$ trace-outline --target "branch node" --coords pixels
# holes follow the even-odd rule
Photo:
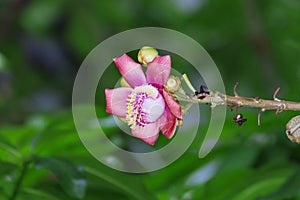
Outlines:
[[[281,100],[276,97],[280,90],[280,86],[279,88],[278,86],[273,95],[274,102],[275,101],[276,101],[280,102]]]
[[[278,115],[280,113],[285,110],[286,106],[285,104],[280,104],[277,109],[275,114]]]
[[[258,96],[254,98],[256,103],[260,103],[259,102],[261,99],[262,98]]]
[[[236,82],[234,86],[234,96],[237,97],[239,96],[236,90],[237,90],[238,82]]]

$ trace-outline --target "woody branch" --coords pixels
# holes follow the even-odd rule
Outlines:
[[[195,103],[207,104],[211,104],[211,108],[220,105],[225,105],[231,107],[236,107],[238,108],[243,107],[260,108],[262,112],[268,110],[275,110],[277,114],[285,110],[300,111],[300,102],[287,101],[278,99],[276,96],[280,89],[281,88],[277,88],[273,96],[273,100],[262,99],[259,97],[250,98],[248,97],[239,96],[236,89],[238,84],[234,85],[234,96],[232,96],[215,91],[210,91],[210,93],[200,100],[196,95],[187,95],[173,94],[178,100],[183,101]],[[182,75],[184,80],[193,93],[197,92],[196,91],[190,82],[186,75]]]

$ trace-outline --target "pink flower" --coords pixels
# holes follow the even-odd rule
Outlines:
[[[171,61],[170,56],[158,56],[147,66],[146,77],[140,64],[137,63],[131,58],[125,54],[113,60],[123,77],[131,87],[122,87],[114,89],[105,89],[106,101],[106,111],[121,118],[125,118],[132,131],[132,135],[153,146],[158,138],[160,130],[169,140],[174,135],[177,124],[177,118],[182,119],[181,106],[176,101],[164,88],[165,85],[170,73],[171,67]]]

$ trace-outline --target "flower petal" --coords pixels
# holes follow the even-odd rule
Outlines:
[[[119,87],[121,88],[111,89],[105,89],[106,103],[106,112],[120,117],[124,117],[126,116],[127,106],[127,100],[128,96],[133,90],[132,88],[124,87]]]
[[[141,65],[135,62],[132,58],[125,54],[122,55],[122,56],[113,59],[120,72],[128,84],[132,87],[138,86],[141,85],[146,84],[146,79],[143,71]]]
[[[164,85],[166,82],[169,76],[171,68],[171,60],[170,56],[158,56],[148,65],[146,73],[147,81],[149,83],[156,83],[162,85]]]
[[[151,123],[143,127],[138,128],[134,130],[132,128],[132,134],[133,136],[138,138],[151,145],[154,145],[157,139],[158,139],[159,133],[159,123],[155,122],[156,123]]]
[[[170,110],[172,114],[176,116],[177,118],[182,119],[182,112],[180,104],[178,104],[178,103],[171,94],[170,95],[167,91],[163,90],[163,95],[166,103]]]
[[[168,107],[166,107],[166,109],[162,117],[158,120],[161,126],[160,125],[160,129],[162,133],[165,137],[169,139],[172,138],[176,130],[177,123],[177,119],[176,118],[170,111]]]

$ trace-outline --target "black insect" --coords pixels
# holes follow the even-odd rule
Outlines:
[[[210,95],[210,90],[206,87],[208,86],[202,85],[200,87],[200,91],[195,91],[195,97],[196,95],[198,99],[203,99],[207,96]]]
[[[242,114],[237,114],[237,115],[233,117],[233,119],[235,122],[236,123],[240,126],[245,122],[248,120],[245,118],[244,119]]]

